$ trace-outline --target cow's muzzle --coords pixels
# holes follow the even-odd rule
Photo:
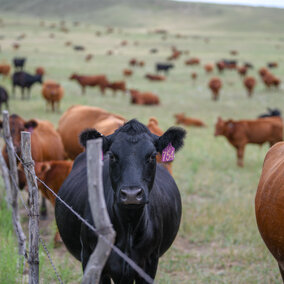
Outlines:
[[[119,196],[119,203],[122,205],[142,205],[146,203],[144,191],[142,188],[138,187],[126,187],[128,188],[124,188],[120,189]]]

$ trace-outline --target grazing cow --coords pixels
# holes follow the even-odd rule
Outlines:
[[[86,86],[90,86],[94,87],[95,86],[99,86],[101,93],[104,94],[105,92],[105,88],[107,87],[108,81],[105,75],[99,75],[89,76],[79,75],[75,73],[73,73],[70,77],[69,79],[72,80],[77,80],[80,85],[82,89],[82,93],[84,96]]]
[[[144,61],[140,61],[139,60],[138,65],[141,67],[145,66],[145,62]]]
[[[202,127],[206,127],[205,123],[202,121],[198,119],[194,118],[186,117],[184,113],[178,113],[180,114],[175,114],[174,116],[176,119],[176,124],[182,124],[186,126],[191,126]]]
[[[120,45],[122,46],[126,46],[128,43],[128,41],[126,40],[122,40],[124,41],[121,41]]]
[[[237,67],[237,70],[240,76],[245,76],[247,73],[247,67],[245,66],[239,66],[241,67]]]
[[[127,77],[131,76],[133,73],[133,71],[129,69],[124,69],[123,71],[123,75]]]
[[[111,89],[113,91],[113,95],[116,95],[117,90],[118,91],[122,91],[125,95],[126,89],[126,85],[125,81],[117,81],[115,82],[110,82],[107,84],[107,88]]]
[[[13,59],[13,63],[16,70],[21,71],[22,71],[24,67],[26,62],[26,58],[24,57],[16,57]]]
[[[212,73],[214,69],[214,66],[211,64],[205,64],[204,67],[204,71],[205,69],[206,73]]]
[[[145,105],[159,105],[160,103],[160,101],[158,96],[152,93],[148,92],[139,92],[138,90],[130,89],[131,102],[132,104]]]
[[[168,60],[175,60],[179,58],[182,54],[182,52],[178,50],[174,49],[173,48],[172,53],[167,59]]]
[[[195,57],[193,58],[191,58],[185,61],[185,65],[199,65],[200,63],[200,59]]]
[[[0,86],[0,112],[2,112],[2,104],[5,103],[7,109],[9,109],[8,100],[9,100],[9,96],[7,91],[4,87]]]
[[[66,157],[62,141],[60,136],[49,121],[42,121],[33,119],[26,121],[18,115],[14,114],[9,117],[9,122],[14,149],[18,156],[21,156],[21,131],[27,131],[31,132],[31,153],[33,161],[43,161],[58,160],[62,160]],[[41,214],[42,218],[46,217],[47,211],[45,203],[45,199],[43,199]],[[2,154],[8,166],[9,165],[7,152],[6,145],[2,148]],[[2,121],[0,121],[0,128],[4,127],[3,126]]]
[[[43,82],[42,93],[43,98],[46,100],[46,110],[48,110],[48,107],[51,106],[51,110],[54,112],[55,112],[55,108],[57,104],[57,110],[59,113],[60,109],[60,102],[64,95],[64,90],[62,86],[58,83],[54,81],[50,80]]]
[[[45,69],[42,67],[37,67],[35,71],[36,74],[39,75],[43,76],[45,73]]]
[[[91,54],[87,54],[85,58],[85,61],[88,62],[93,58],[93,55]]]
[[[74,45],[73,48],[74,50],[79,51],[84,51],[85,49],[85,47],[80,45]]]
[[[28,94],[28,98],[30,98],[30,90],[33,85],[37,82],[41,84],[42,84],[42,75],[36,74],[37,75],[32,75],[28,73],[23,71],[19,71],[14,73],[12,79],[12,91],[14,98],[15,96],[15,88],[16,86],[20,87],[21,91],[21,96],[23,100],[25,97],[25,89],[27,89]]]
[[[246,77],[243,81],[244,85],[247,90],[248,94],[248,97],[251,97],[253,93],[254,87],[255,89],[256,82],[255,78],[251,76]]]
[[[236,69],[237,67],[237,62],[238,64],[237,60],[228,60],[224,59],[223,62],[226,70],[227,69]]]
[[[192,72],[191,75],[192,80],[196,81],[195,80],[197,79],[198,75],[196,72]]]
[[[265,244],[276,260],[282,277],[283,283],[284,281],[284,226],[284,222],[283,224],[284,216],[283,206],[284,200],[284,184],[283,180],[284,172],[284,162],[283,157],[284,147],[284,143],[282,142],[275,145],[269,149],[264,160],[262,172],[259,182],[255,198],[255,211],[258,228],[261,236]]]
[[[129,65],[131,66],[135,66],[138,64],[137,61],[138,63],[137,59],[133,58],[129,61]]]
[[[218,101],[219,96],[219,92],[222,86],[222,83],[220,79],[216,77],[212,78],[209,82],[208,87],[211,89],[212,93],[212,99],[216,101],[217,99]]]
[[[73,161],[63,161],[57,160],[55,161],[35,162],[35,166],[34,168],[36,176],[41,180],[51,189],[57,194],[58,194],[60,188],[63,183],[71,171],[73,165]],[[55,202],[56,198],[51,191],[46,188],[42,183],[38,181],[38,188],[43,196],[50,201],[53,207],[55,207]],[[23,189],[26,185],[26,180],[23,165],[19,164],[18,168],[19,184],[20,189]],[[54,237],[54,245],[56,246],[62,242],[58,230]]]
[[[266,142],[269,142],[271,146],[278,142],[283,141],[283,123],[281,119],[277,118],[264,118],[252,120],[241,120],[237,121],[231,120],[224,121],[218,116],[218,120],[215,126],[215,136],[221,135],[225,136],[232,146],[236,148],[237,152],[237,165],[243,168],[244,164],[243,160],[245,148],[246,144],[250,143],[257,144],[261,145]]]
[[[167,78],[166,77],[161,75],[151,74],[149,74],[149,73],[145,75],[145,78],[149,79],[151,81],[163,81]]]
[[[258,72],[261,77],[263,77],[270,72],[269,71],[267,68],[263,67],[264,68],[260,68]]]
[[[225,67],[225,65],[223,61],[218,61],[217,63],[216,61],[216,66],[220,74],[221,73],[224,71]]]
[[[238,55],[238,51],[236,50],[232,50],[231,49],[230,54],[235,56]]]
[[[276,108],[275,109],[267,108],[267,111],[269,112],[259,115],[258,118],[274,117],[281,117],[281,110],[280,110]]]
[[[170,63],[156,63],[156,72],[163,71],[164,71],[165,74],[168,74],[168,71],[172,68],[174,68],[174,65]]]
[[[273,86],[276,88],[278,88],[281,82],[281,80],[274,75],[268,72],[269,73],[267,73],[262,77],[263,83],[267,86],[265,87],[269,88]]]
[[[271,69],[272,68],[277,68],[278,67],[278,63],[276,62],[269,62],[268,64],[267,62],[267,67]]]
[[[65,46],[71,46],[72,44],[72,42],[70,41],[66,41],[65,44]]]
[[[0,64],[0,73],[3,77],[3,78],[8,76],[10,74],[11,66],[8,64]]]
[[[78,137],[83,130],[87,128],[95,128],[105,135],[112,134],[114,131],[125,123],[126,119],[121,116],[107,112],[106,110],[96,107],[86,106],[80,105],[76,105],[69,108],[61,117],[58,124],[58,131],[62,139],[65,149],[67,156],[71,159],[75,159],[77,155],[81,153],[83,149],[80,145]]]
[[[80,141],[85,148],[88,139],[95,139],[99,137],[103,137],[104,164],[103,169],[103,186],[107,209],[116,234],[115,245],[124,252],[151,277],[155,278],[159,258],[168,250],[175,238],[178,231],[181,217],[181,200],[178,188],[173,178],[163,167],[156,163],[156,153],[161,153],[170,143],[177,151],[182,147],[185,131],[180,128],[170,128],[160,137],[151,133],[147,127],[135,120],[131,120],[110,136],[103,136],[95,130],[85,130],[80,137]],[[61,237],[67,248],[74,257],[80,261],[84,271],[91,254],[97,245],[97,236],[89,229],[57,199],[55,209],[56,220]],[[88,200],[86,153],[82,153],[75,161],[71,172],[59,191],[59,196],[84,218],[93,224],[91,212]],[[141,277],[122,259],[112,250],[104,267],[101,277],[103,283],[110,283],[112,279],[115,284],[122,283],[145,283]]]
[[[149,121],[147,126],[151,133],[152,133],[158,136],[162,136],[164,132],[159,128],[158,122],[156,118],[152,117],[148,119],[150,120]],[[157,163],[159,163],[166,168],[171,175],[172,175],[172,163],[173,161],[166,162],[162,162],[162,155],[159,153],[158,152],[156,157]]]
[[[150,53],[154,53],[152,54],[158,53],[158,49],[156,48],[151,48],[150,51]]]
[[[20,48],[20,44],[18,43],[14,43],[13,42],[12,47],[16,50]]]
[[[249,62],[245,62],[244,65],[246,68],[253,69],[254,68],[253,64],[252,64]]]

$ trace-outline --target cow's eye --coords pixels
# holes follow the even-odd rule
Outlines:
[[[156,161],[156,157],[157,153],[155,152],[153,153],[149,156],[147,161],[150,163],[154,163],[152,162]]]
[[[107,153],[109,154],[109,158],[111,162],[116,162],[118,160],[116,156],[111,152]]]

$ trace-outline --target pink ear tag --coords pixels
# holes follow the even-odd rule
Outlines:
[[[169,162],[174,160],[175,156],[174,157],[175,152],[175,148],[173,147],[171,143],[165,148],[162,152],[162,162]]]

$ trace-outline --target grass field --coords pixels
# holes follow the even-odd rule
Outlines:
[[[277,107],[284,111],[284,90],[282,85],[278,91],[265,89],[257,74],[257,70],[269,61],[278,61],[279,67],[272,72],[284,80],[284,33],[282,29],[284,22],[283,11],[274,9],[261,9],[262,18],[248,29],[242,23],[237,21],[238,10],[240,19],[245,13],[250,14],[252,21],[256,18],[251,8],[232,10],[212,5],[203,5],[210,16],[207,22],[195,15],[193,22],[186,22],[186,14],[176,20],[170,17],[168,27],[165,18],[158,14],[156,27],[163,27],[172,31],[164,42],[160,35],[149,33],[149,26],[133,25],[117,28],[113,34],[105,34],[105,27],[81,20],[79,27],[74,27],[71,21],[66,20],[66,26],[70,29],[70,33],[62,33],[58,28],[50,29],[49,24],[60,21],[48,15],[45,18],[45,28],[39,25],[39,17],[14,13],[0,13],[4,23],[0,29],[1,41],[0,62],[10,62],[14,56],[24,56],[28,57],[26,69],[33,73],[36,67],[43,66],[46,70],[45,79],[54,79],[60,82],[66,91],[61,106],[62,113],[45,112],[45,103],[40,95],[41,87],[37,84],[32,90],[31,100],[22,101],[18,89],[16,99],[10,99],[10,113],[17,113],[27,119],[31,118],[48,119],[56,126],[61,115],[70,105],[77,104],[98,106],[124,116],[128,119],[135,118],[146,124],[150,116],[155,116],[164,130],[174,124],[174,113],[183,112],[190,116],[202,119],[209,127],[201,129],[187,128],[187,136],[185,146],[177,155],[174,164],[174,176],[181,192],[183,205],[183,218],[178,236],[172,247],[160,260],[157,278],[157,283],[281,283],[277,265],[265,246],[257,230],[254,212],[254,198],[264,157],[268,149],[268,145],[261,146],[250,145],[246,148],[244,169],[236,167],[236,152],[223,137],[214,138],[214,125],[218,116],[235,119],[254,118],[268,107]],[[67,80],[71,73],[76,72],[86,74],[106,74],[111,81],[123,79],[121,71],[128,66],[128,62],[133,56],[146,62],[143,68],[135,68],[133,77],[127,79],[127,86],[157,93],[162,101],[161,106],[147,107],[130,105],[129,97],[119,94],[114,98],[109,90],[105,96],[101,96],[98,89],[88,88],[85,97],[76,82]],[[223,85],[219,102],[213,102],[207,86],[209,79],[213,76],[218,75],[216,69],[212,75],[205,74],[202,65],[206,63],[212,63],[221,58],[231,58],[228,52],[232,49],[238,50],[240,54],[236,57],[240,62],[251,61],[256,67],[248,73],[258,78],[256,90],[253,98],[248,99],[240,77],[235,71],[227,71],[221,77]],[[16,241],[12,231],[11,218],[4,201],[4,190],[1,182],[0,215],[0,283],[20,283],[20,276],[17,272]],[[80,264],[63,248],[53,249],[53,235],[55,231],[55,222],[50,218],[49,222],[41,224],[41,232],[48,245],[50,252],[65,283],[79,283],[82,275]],[[144,78],[145,72],[154,72],[154,62],[163,61],[170,54],[171,45],[176,45],[180,49],[190,49],[190,55],[183,55],[178,61],[174,62],[175,66],[165,82],[150,83]],[[41,249],[40,258],[40,273],[41,283],[56,283],[55,277],[47,258]],[[186,67],[183,62],[190,56],[197,56],[201,59],[201,67]],[[63,45],[67,41],[86,46],[86,52],[77,52]],[[12,43],[16,42],[16,36],[26,33],[26,38],[20,41],[21,47],[16,52],[12,47]],[[0,84],[11,90],[10,79],[0,79]],[[93,60],[87,63],[83,59],[88,52],[94,55]],[[194,71],[200,74],[195,84],[189,74]],[[158,54],[150,54],[149,49],[155,47],[159,49]],[[27,218],[22,208],[22,220],[26,228]],[[125,47],[121,47],[120,42],[125,39],[129,44]],[[181,32],[187,38],[178,38],[174,35]],[[101,37],[94,36],[97,30],[104,32]],[[111,56],[107,56],[106,51],[111,49],[115,53]],[[54,33],[55,39],[49,38],[49,33]],[[139,14],[131,15],[131,21],[135,16],[139,19]],[[210,38],[209,44],[205,42],[204,38]],[[282,14],[282,27],[279,23]],[[136,40],[140,45],[133,45]],[[269,21],[275,17],[275,22]],[[163,15],[167,15],[167,9]]]

